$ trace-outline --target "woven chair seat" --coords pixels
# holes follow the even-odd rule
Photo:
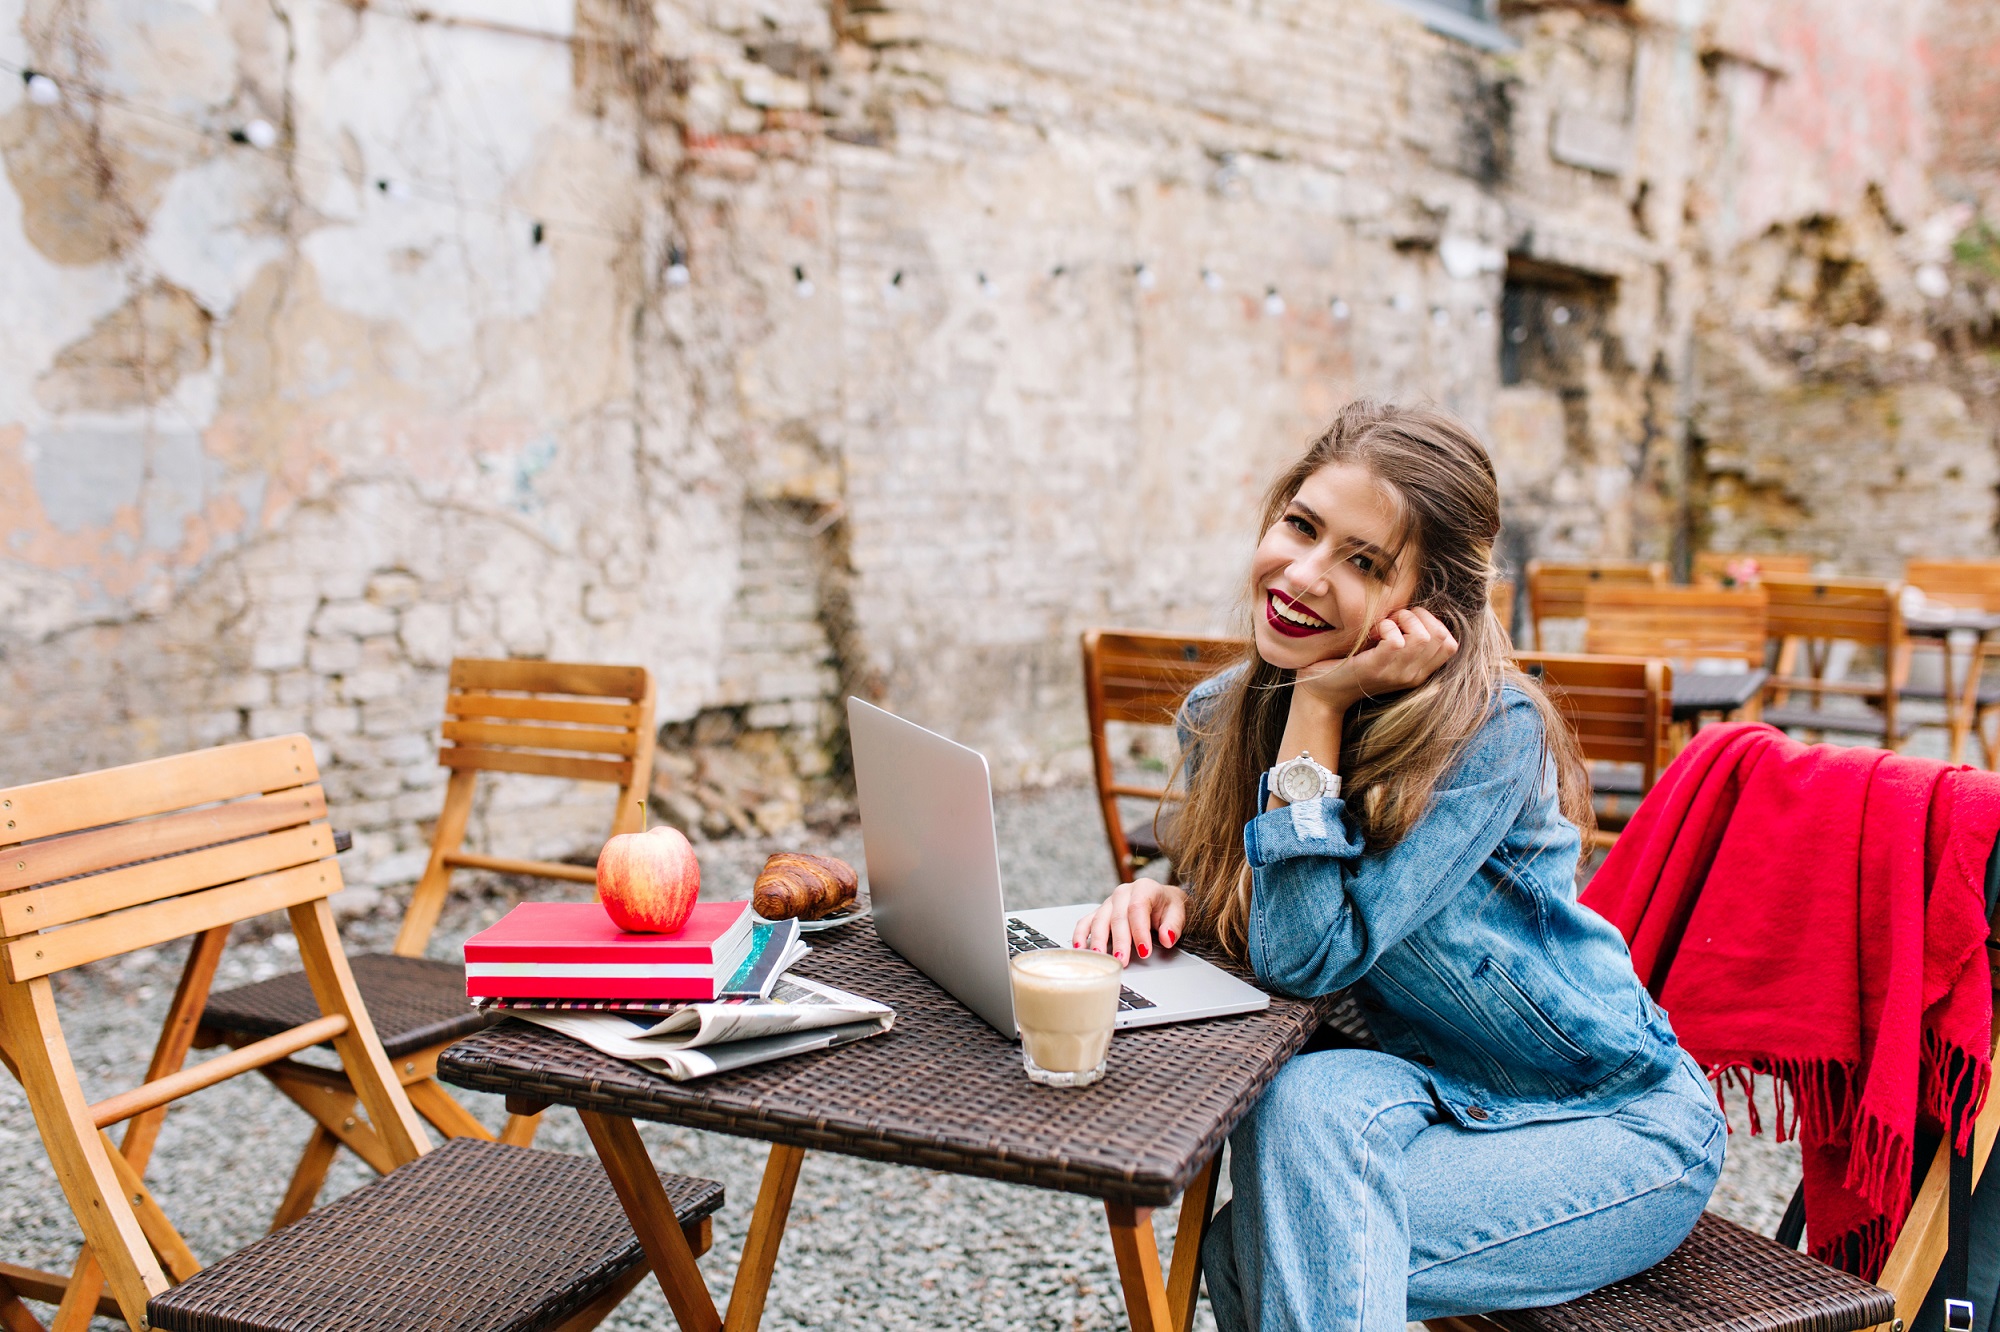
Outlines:
[[[393,1060],[476,1033],[498,1019],[472,1008],[467,1000],[463,967],[456,963],[389,954],[362,954],[349,957],[357,987],[389,1058]],[[321,1016],[305,974],[301,970],[209,996],[201,1026],[217,1032],[263,1038]]]
[[[172,1332],[305,1332],[338,1328],[345,1332],[527,1332],[554,1327],[589,1304],[643,1260],[642,1248],[599,1162],[591,1158],[458,1138],[208,1267],[147,1303],[151,1325]],[[724,1200],[720,1183],[664,1174],[661,1180],[683,1226],[717,1209]]]
[[[1892,1321],[1896,1312],[1892,1294],[1715,1215],[1704,1214],[1687,1240],[1669,1257],[1643,1273],[1563,1304],[1538,1309],[1491,1312],[1483,1317],[1509,1332],[1626,1332],[1629,1328],[1657,1332],[1853,1332]]]
[[[1759,720],[1785,730],[1798,729],[1839,734],[1881,735],[1884,725],[1881,714],[1875,711],[1844,710],[1838,711],[1815,709],[1806,703],[1789,703],[1779,707],[1765,707]],[[1897,719],[1896,738],[1900,741],[1914,732],[1916,724],[1899,715]]]

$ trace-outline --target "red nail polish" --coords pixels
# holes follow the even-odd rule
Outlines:
[[[1177,937],[1173,932],[1169,931],[1163,933],[1162,937],[1164,945],[1168,947],[1172,947]]]
[[[1148,946],[1141,942],[1137,947],[1138,956],[1142,959],[1148,958],[1150,954]]]

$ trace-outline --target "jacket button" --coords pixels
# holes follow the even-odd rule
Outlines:
[[[1489,1119],[1489,1112],[1483,1107],[1477,1105],[1467,1106],[1465,1113],[1468,1118],[1478,1121],[1483,1122]]]

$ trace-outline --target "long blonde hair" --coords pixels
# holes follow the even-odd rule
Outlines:
[[[1513,665],[1506,633],[1488,607],[1500,517],[1497,480],[1488,455],[1467,426],[1438,407],[1389,405],[1365,400],[1350,403],[1265,495],[1261,532],[1275,524],[1307,478],[1328,464],[1357,464],[1390,490],[1401,509],[1403,558],[1416,558],[1418,574],[1411,600],[1442,620],[1461,646],[1447,663],[1417,688],[1357,705],[1344,721],[1340,762],[1344,793],[1371,855],[1401,842],[1427,809],[1437,784],[1490,714],[1500,686],[1509,681],[1522,689],[1542,713],[1545,752],[1555,759],[1561,812],[1586,832],[1594,823],[1586,771],[1574,736],[1537,684]],[[1251,885],[1241,831],[1256,814],[1257,777],[1275,762],[1288,714],[1293,673],[1262,661],[1246,629],[1244,655],[1235,675],[1196,724],[1187,755],[1187,801],[1171,827],[1173,875],[1192,895],[1195,920],[1238,960],[1245,958]]]

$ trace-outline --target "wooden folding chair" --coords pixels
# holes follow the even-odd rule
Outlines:
[[[1979,740],[1985,767],[1992,769],[2000,758],[2000,738],[1989,725],[2000,708],[2000,681],[1988,682],[1984,677],[1987,663],[2000,657],[2000,643],[1990,634],[1982,634],[1976,651],[1967,665],[1968,675],[1961,681],[1951,681],[1951,670],[1944,670],[1938,686],[1909,684],[1907,669],[1897,677],[1905,681],[1901,694],[1906,699],[1946,703],[1949,711],[1957,711]],[[2000,612],[2000,561],[1958,561],[1912,560],[1905,563],[1904,585],[1920,589],[1926,601],[1968,611]],[[1941,653],[1948,665],[1956,660],[1956,651],[1940,639],[1907,639],[1906,654],[1917,647]],[[1960,698],[1948,701],[1944,695],[1948,684],[1958,684]],[[1962,747],[1962,733],[1954,735],[1954,741]]]
[[[1239,638],[1132,630],[1092,629],[1082,633],[1084,690],[1091,737],[1095,782],[1118,882],[1130,882],[1141,867],[1163,855],[1157,829],[1168,821],[1168,803],[1179,798],[1164,786],[1143,785],[1121,781],[1115,772],[1107,735],[1107,722],[1172,726],[1183,701],[1195,684],[1243,658],[1245,643]],[[1152,801],[1155,817],[1128,827],[1119,803],[1122,798]]]
[[[341,887],[310,740],[292,734],[0,791],[0,1056],[23,1087],[56,1176],[84,1234],[85,1246],[69,1277],[0,1264],[0,1325],[14,1332],[41,1327],[22,1297],[57,1302],[57,1332],[84,1329],[93,1313],[122,1319],[129,1328],[411,1328],[440,1326],[436,1314],[474,1289],[492,1296],[479,1327],[592,1327],[645,1271],[638,1243],[600,1167],[582,1159],[485,1143],[462,1143],[436,1154],[384,1051],[343,954],[327,898]],[[168,1104],[184,1096],[330,1041],[387,1165],[398,1172],[321,1211],[309,1224],[266,1239],[204,1271],[143,1180]],[[190,952],[142,1084],[94,1103],[87,1102],[57,1016],[52,974],[189,936]],[[281,909],[287,913],[317,1012],[310,1020],[188,1068],[184,1059],[232,924]],[[678,1181],[694,1246],[721,1190],[705,1181]],[[122,1122],[128,1129],[115,1145],[104,1130]]]
[[[382,1026],[384,1044],[416,1109],[446,1136],[492,1139],[493,1135],[434,1079],[436,1057],[447,1045],[489,1024],[488,1016],[467,1006],[462,964],[423,957],[446,899],[454,870],[474,868],[595,885],[592,866],[507,858],[463,849],[479,772],[505,772],[612,784],[618,788],[611,834],[641,829],[654,752],[654,697],[651,677],[643,667],[459,658],[451,666],[439,762],[451,771],[427,869],[415,889],[392,954],[358,954],[352,965],[363,995]],[[338,1072],[290,1062],[263,1071],[317,1123],[272,1226],[276,1230],[309,1211],[342,1144],[380,1172],[390,1165],[381,1145],[354,1119],[354,1091]],[[243,1045],[314,1016],[313,997],[301,972],[213,995],[202,1018],[201,1043]],[[498,1140],[523,1147],[532,1141],[539,1120],[511,1114]]]
[[[1600,825],[1592,834],[1591,846],[1608,847],[1671,759],[1671,724],[1672,666],[1658,659],[1577,654],[1521,653],[1515,657],[1522,670],[1538,679],[1577,737],[1586,762],[1591,765],[1593,793]]]
[[[1526,568],[1529,613],[1532,624],[1531,640],[1536,651],[1543,650],[1543,625],[1549,619],[1582,619],[1586,589],[1594,585],[1667,586],[1668,570],[1664,562],[1614,561],[1570,562],[1534,560]]]
[[[1694,585],[1720,587],[1734,580],[1729,567],[1747,559],[1755,563],[1759,581],[1765,576],[1809,577],[1812,573],[1814,560],[1810,555],[1774,552],[1733,552],[1701,551],[1695,553],[1692,560],[1691,581]]]
[[[1875,736],[1885,748],[1898,749],[1912,729],[1898,713],[1899,665],[1904,659],[1906,637],[1900,603],[1902,583],[1868,579],[1804,578],[1768,574],[1759,584],[1767,599],[1767,634],[1781,643],[1778,669],[1766,683],[1766,702],[1761,720],[1786,729],[1801,729],[1816,735],[1830,732]],[[1880,654],[1884,679],[1878,682],[1827,679],[1833,644],[1844,641]],[[1826,700],[1844,697],[1858,700],[1864,706],[1852,711],[1825,709]],[[1788,659],[1804,667],[1787,669]],[[1793,644],[1797,649],[1788,655],[1784,646]]]

